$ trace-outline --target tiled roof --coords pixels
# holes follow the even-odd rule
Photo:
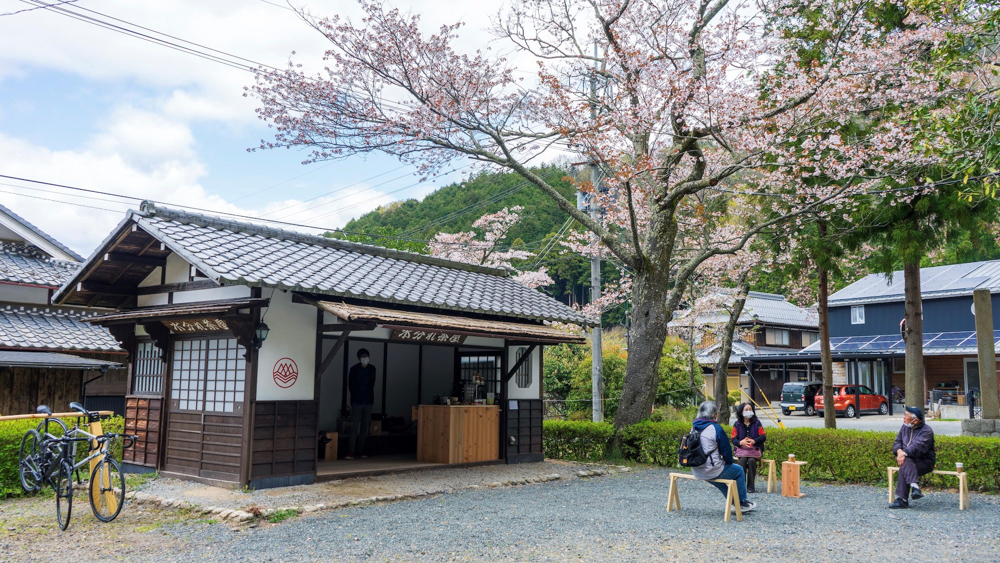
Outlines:
[[[744,357],[765,354],[792,354],[798,352],[798,350],[789,348],[777,347],[757,346],[742,340],[734,340],[729,362],[731,364],[736,364],[742,362]],[[721,343],[717,343],[703,350],[699,350],[696,354],[696,359],[700,365],[713,366],[718,360],[720,353]]]
[[[15,351],[0,350],[0,367],[51,368],[93,370],[103,367],[116,368],[122,364],[113,362],[83,358],[67,354],[47,352]]]
[[[79,269],[80,265],[72,262],[53,259],[33,246],[7,242],[0,242],[0,281],[12,283],[38,285],[56,288],[61,286],[73,276]]]
[[[37,227],[15,213],[7,207],[0,205],[0,211],[8,215],[39,236],[58,248],[78,261],[82,262],[84,258],[61,243]]]
[[[517,283],[506,270],[477,266],[406,252],[266,227],[259,225],[156,207],[145,201],[138,212],[132,210],[129,219],[210,278],[224,285],[260,286],[373,301],[582,325],[593,322],[579,312],[545,294]],[[76,282],[69,280],[57,293],[57,300],[65,296]],[[107,242],[88,261],[96,260]]]
[[[814,329],[818,329],[818,313],[815,309],[799,307],[789,302],[782,295],[750,291],[748,295],[742,312],[738,321],[739,325],[756,324],[765,324]],[[725,308],[701,315],[697,321],[697,325],[723,324],[727,322],[730,314]],[[724,303],[731,304],[735,299],[735,291],[728,289],[721,289]],[[679,314],[677,319],[671,322],[671,326],[678,327],[688,326],[691,322]]]
[[[1000,292],[1000,260],[989,261],[920,268],[921,299],[929,299],[967,295],[971,295],[975,289],[983,288],[990,289],[992,293]],[[902,271],[896,271],[890,276],[879,274],[870,274],[835,293],[829,299],[830,306],[842,306],[856,304],[899,301],[904,301],[904,276]]]
[[[0,348],[13,348],[76,351],[120,351],[118,343],[105,328],[86,323],[81,320],[94,314],[72,310],[51,308],[7,305],[0,308]]]

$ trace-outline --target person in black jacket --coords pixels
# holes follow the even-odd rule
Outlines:
[[[762,424],[756,415],[753,405],[749,403],[738,405],[736,412],[737,419],[732,428],[731,441],[735,449],[735,454],[739,459],[739,464],[745,472],[748,493],[755,493],[755,481],[758,463],[762,455],[766,434]]]
[[[349,447],[344,459],[353,459],[357,455],[362,458],[366,458],[365,449],[365,443],[370,425],[372,409],[375,395],[374,391],[376,379],[376,368],[370,364],[370,354],[364,347],[357,352],[359,362],[350,368],[348,379],[348,388],[350,393],[351,411],[351,426],[349,432]]]
[[[900,469],[895,494],[896,498],[888,507],[894,509],[909,509],[909,499],[918,499],[924,496],[918,485],[919,477],[932,472],[936,462],[935,442],[933,430],[924,421],[924,414],[922,408],[906,406],[902,425],[894,442],[892,450]]]

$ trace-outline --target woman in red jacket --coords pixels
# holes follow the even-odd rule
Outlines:
[[[734,449],[734,456],[739,458],[739,465],[743,468],[745,473],[748,493],[755,493],[755,481],[758,462],[762,456],[766,434],[762,424],[757,417],[752,404],[747,403],[737,406],[737,419],[732,428],[731,439]]]

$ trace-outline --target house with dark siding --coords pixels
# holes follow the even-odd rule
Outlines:
[[[780,370],[760,374],[759,384],[753,384],[749,372],[743,362],[743,357],[764,354],[793,354],[818,341],[818,316],[815,309],[799,307],[790,302],[782,295],[752,291],[748,294],[738,322],[729,361],[728,386],[729,391],[755,389],[754,399],[760,402],[765,400],[762,396],[775,397],[784,381],[809,381],[818,367],[808,363],[789,365],[784,373]],[[735,291],[720,288],[718,299],[720,306],[716,309],[698,315],[693,320],[689,314],[680,313],[670,326],[673,333],[683,337],[690,327],[721,327],[728,321],[735,298]],[[714,370],[720,354],[721,344],[712,330],[708,330],[696,343],[696,360],[702,369],[705,380],[704,392],[709,396],[714,396],[715,375]]]
[[[1000,328],[1000,261],[980,262],[921,268],[923,327],[924,380],[927,396],[922,398],[923,404],[964,407],[970,392],[977,392],[982,371],[978,366],[974,311],[972,294],[975,289],[988,288],[992,295],[994,327]],[[893,388],[905,388],[904,347],[900,327],[904,314],[903,271],[896,271],[892,275],[870,274],[835,293],[829,298],[831,346],[834,362],[834,384],[862,384],[876,393],[890,397]],[[780,368],[792,362],[819,361],[819,342],[794,355],[760,354],[747,358],[757,370]],[[968,408],[951,409],[955,416],[968,415]],[[994,339],[1000,342],[1000,331],[994,331]],[[989,373],[999,378],[995,365]]]

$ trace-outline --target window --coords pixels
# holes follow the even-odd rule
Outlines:
[[[851,306],[851,324],[865,324],[865,312],[864,305]]]
[[[241,413],[244,400],[246,363],[235,338],[210,338],[191,340],[177,340],[174,345],[170,400],[176,404],[176,409],[210,412]]]
[[[134,375],[132,389],[132,394],[141,395],[151,395],[160,396],[163,392],[162,383],[165,365],[161,358],[161,351],[153,342],[141,340],[137,342],[134,366]]]
[[[802,348],[808,347],[819,340],[819,333],[817,332],[804,331],[802,334]]]
[[[785,346],[789,345],[789,330],[767,328],[765,331],[765,344],[770,345]]]
[[[532,361],[530,357],[519,367],[516,376],[516,383],[519,388],[529,388],[532,383],[531,363]],[[528,349],[523,347],[517,349],[515,362],[519,361]]]

